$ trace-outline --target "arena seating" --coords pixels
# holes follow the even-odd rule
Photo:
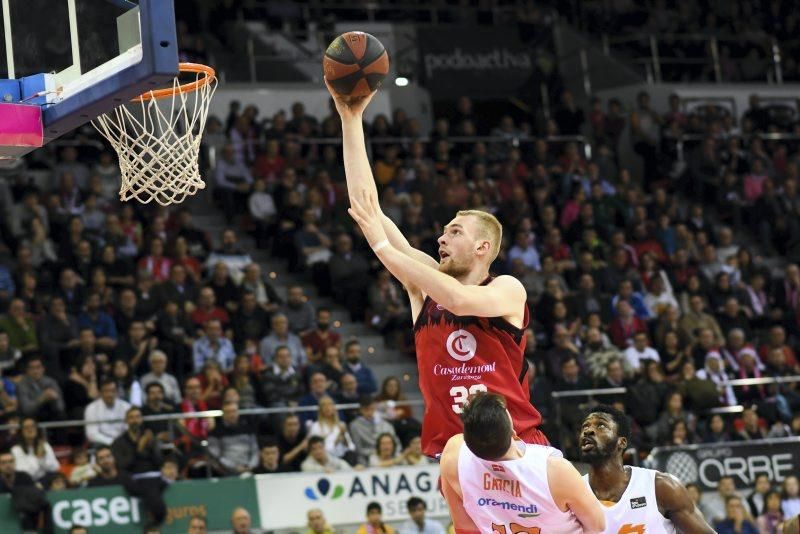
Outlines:
[[[174,209],[117,201],[118,166],[93,129],[84,128],[31,155],[17,167],[0,170],[0,345],[2,444],[12,448],[18,465],[46,488],[81,487],[93,476],[87,455],[111,444],[119,471],[134,475],[160,468],[162,458],[173,460],[182,479],[293,471],[330,472],[340,469],[427,464],[419,449],[420,413],[410,315],[404,291],[379,264],[348,217],[338,116],[309,116],[300,103],[287,110],[264,105],[231,108],[231,114],[210,119],[202,157],[210,190]],[[457,210],[478,207],[495,213],[504,225],[504,243],[492,271],[519,277],[528,292],[531,322],[526,331],[532,402],[544,415],[544,432],[572,459],[577,459],[575,432],[584,411],[596,402],[614,404],[634,418],[631,461],[643,461],[654,447],[800,436],[800,223],[797,104],[755,99],[739,114],[721,99],[676,106],[666,115],[655,112],[645,92],[632,101],[595,101],[582,107],[554,82],[550,119],[522,113],[497,116],[462,94],[451,111],[437,111],[434,130],[424,133],[403,108],[367,123],[367,140],[383,209],[416,247],[436,256],[436,238]],[[206,61],[208,43],[225,46],[224,18],[181,19],[183,56]],[[123,462],[129,423],[115,422],[132,405],[141,407],[153,461]],[[643,176],[635,176],[619,162],[623,142],[640,158]],[[791,29],[775,26],[782,13],[775,13],[760,27],[784,40]],[[635,20],[626,13],[598,17],[598,24]],[[31,458],[39,443],[54,462]],[[757,384],[730,380],[780,377]],[[375,429],[370,422],[374,409],[381,415]],[[738,28],[740,17],[719,27]],[[220,413],[178,416],[210,410]]]

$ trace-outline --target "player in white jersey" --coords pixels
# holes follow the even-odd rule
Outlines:
[[[562,457],[561,452],[554,448],[538,445],[529,445],[518,439],[513,430],[513,423],[502,396],[485,392],[474,395],[463,409],[464,433],[453,436],[446,445],[440,460],[442,492],[450,508],[456,534],[490,533],[495,534],[553,534],[600,533],[604,527],[602,506],[582,482],[576,469]]]
[[[630,420],[620,411],[610,406],[598,406],[583,420],[579,438],[582,460],[590,465],[589,474],[584,477],[585,482],[604,506],[606,521],[605,534],[672,534],[677,532],[695,534],[711,534],[715,532],[707,523],[691,499],[685,487],[673,476],[653,470],[623,465],[623,455],[630,437]]]

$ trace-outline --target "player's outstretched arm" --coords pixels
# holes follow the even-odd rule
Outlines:
[[[342,120],[343,146],[343,154],[347,188],[351,195],[364,190],[378,198],[378,194],[366,149],[363,127],[363,113],[376,92],[364,97],[347,97],[339,95],[333,90],[326,80],[326,84]],[[436,260],[423,252],[412,247],[391,219],[384,215],[381,210],[380,215],[381,223],[392,246],[416,260],[431,266],[437,265]]]
[[[714,534],[715,530],[708,524],[691,499],[687,490],[674,476],[663,473],[657,473],[655,480],[656,496],[659,508],[664,516],[668,518],[675,526],[678,532],[688,534]]]
[[[605,531],[605,518],[602,506],[573,465],[563,458],[551,456],[547,463],[547,472],[551,495],[555,503],[562,509],[567,508],[571,510],[583,527],[583,532],[589,534],[597,534]]]
[[[393,246],[382,246],[388,238],[382,224],[377,198],[367,190],[363,190],[358,194],[350,193],[350,214],[363,231],[365,237],[384,266],[406,286],[416,287],[456,315],[474,315],[484,317],[502,317],[518,315],[523,308],[527,295],[523,286],[518,280],[510,276],[500,276],[487,286],[464,285],[451,276],[440,272],[436,267],[412,259]]]
[[[455,530],[457,534],[479,534],[480,530],[467,513],[463,505],[463,497],[458,486],[458,457],[460,446],[463,442],[463,434],[458,434],[450,438],[443,451],[440,461],[440,477],[442,493],[448,505]]]

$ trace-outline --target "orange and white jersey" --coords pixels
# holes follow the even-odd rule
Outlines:
[[[676,530],[673,524],[660,513],[656,497],[655,482],[657,471],[631,466],[631,477],[628,485],[618,502],[600,501],[604,506],[604,513],[606,520],[606,528],[603,534],[676,534]],[[584,480],[589,486],[589,477],[585,475]]]
[[[549,489],[547,459],[552,456],[562,457],[561,451],[547,446],[529,445],[517,440],[515,443],[523,454],[522,458],[503,461],[488,461],[477,457],[462,442],[458,458],[458,475],[464,509],[481,532],[501,534],[573,534],[582,532],[582,526],[572,512],[561,511],[553,500]]]

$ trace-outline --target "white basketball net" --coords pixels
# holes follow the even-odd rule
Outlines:
[[[200,175],[199,160],[201,140],[205,127],[210,101],[216,89],[217,79],[213,78],[193,92],[182,91],[177,77],[173,83],[173,96],[159,100],[150,92],[151,99],[130,102],[94,119],[91,123],[112,145],[118,155],[121,173],[120,200],[125,201],[136,199],[144,204],[153,201],[165,206],[181,202],[187,197],[206,187]],[[197,74],[198,81],[205,74]]]

